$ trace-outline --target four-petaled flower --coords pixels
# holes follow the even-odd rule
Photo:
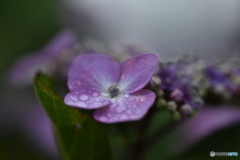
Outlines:
[[[154,102],[156,95],[150,90],[143,89],[152,77],[155,72],[158,65],[158,56],[154,53],[146,53],[129,59],[120,64],[119,64],[109,56],[101,54],[89,54],[81,55],[74,59],[68,73],[68,85],[70,92],[66,96],[64,100],[66,104],[75,107],[86,109],[97,109],[93,115],[96,120],[105,123],[112,123],[130,121],[139,120],[145,115]]]

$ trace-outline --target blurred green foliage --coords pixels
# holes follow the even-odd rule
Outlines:
[[[57,95],[52,91],[53,83],[52,79],[45,75],[40,73],[35,76],[34,82],[35,90],[39,100],[52,122],[57,136],[58,142],[63,158],[67,160],[83,159],[90,160],[97,160],[101,159],[108,160],[112,160],[111,151],[108,142],[107,134],[103,131],[98,122],[97,122],[92,118],[82,113],[78,109],[65,105],[62,98],[58,95]]]
[[[23,55],[35,50],[41,48],[52,35],[57,32],[60,27],[58,15],[57,0],[44,0],[38,1],[20,0],[12,0],[10,1],[1,1],[0,4],[0,57],[0,74],[2,79],[4,71],[9,67],[12,62]]]
[[[19,90],[15,90],[7,85],[7,72],[12,63],[24,55],[40,48],[60,29],[61,25],[59,22],[58,12],[59,12],[57,0],[43,0],[37,1],[21,0],[11,0],[9,1],[1,1],[0,4],[0,70],[0,94],[1,110],[0,108],[1,115],[7,114],[6,117],[12,117],[16,118],[14,114],[9,115],[9,112],[15,113],[20,112],[5,102],[12,102],[11,98],[15,95],[8,97],[9,95],[24,92]],[[0,141],[0,160],[31,160],[33,159],[38,160],[48,160],[56,158],[46,156],[35,148],[23,132],[21,127],[14,124],[16,126],[10,130],[5,127],[1,126]],[[17,108],[25,109],[24,104],[20,104]],[[1,118],[1,120],[5,120],[6,126],[8,126],[8,121]],[[9,111],[5,113],[6,109]]]

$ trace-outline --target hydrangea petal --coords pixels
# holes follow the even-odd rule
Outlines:
[[[41,55],[41,52],[36,52],[31,55],[28,55],[17,61],[15,63],[12,67],[9,72],[9,83],[12,85],[18,86],[27,85],[31,84],[33,76],[37,73],[36,72],[40,70],[45,73],[50,74],[52,73],[55,68],[54,64],[51,59],[48,58]]]
[[[133,121],[138,120],[144,117],[147,112],[152,105],[154,101],[156,96],[155,95],[152,91],[148,90],[141,90],[130,94],[126,94],[117,99],[111,99],[112,103],[109,107],[105,107],[97,110],[94,113],[94,118],[99,121],[105,123],[112,123],[129,121]]]
[[[120,74],[120,65],[114,60],[109,56],[101,54],[83,54],[85,55],[81,55],[74,59],[68,73],[68,86],[70,90],[73,90],[77,88],[85,86],[86,87],[94,89],[100,91],[107,91],[107,90],[111,85],[116,84],[119,78]]]
[[[132,93],[143,88],[149,81],[152,77],[155,72],[158,65],[158,55],[155,53],[147,53],[132,58],[125,61],[121,64],[121,76],[119,82],[119,87],[122,92],[127,93]]]
[[[86,109],[95,109],[100,108],[105,106],[110,105],[110,98],[107,93],[101,92],[88,88],[80,88],[73,90],[65,96],[64,100],[65,104],[69,105],[70,106]]]
[[[45,56],[51,57],[55,57],[62,53],[65,50],[72,48],[76,43],[77,39],[73,32],[70,30],[66,29],[64,30],[63,30],[52,39],[46,46],[42,51]]]
[[[182,124],[177,132],[180,137],[177,138],[181,139],[181,142],[184,141],[180,147],[180,151],[178,148],[178,152],[181,152],[192,146],[197,142],[198,142],[202,139],[220,130],[230,126],[233,125],[240,123],[240,109],[236,106],[232,106],[228,105],[230,106],[205,106],[203,110],[202,110],[196,115],[190,119],[188,119]],[[179,142],[176,142],[179,144],[180,140]]]
[[[45,73],[51,74],[56,68],[54,61],[54,60],[59,58],[65,50],[68,50],[72,48],[76,41],[76,38],[74,34],[69,30],[65,29],[58,34],[48,43],[47,43],[45,47],[26,56],[16,62],[15,63],[12,67],[9,74],[10,83],[13,85],[23,85],[28,84],[33,81],[32,80],[32,79],[36,72],[40,70],[44,72]]]

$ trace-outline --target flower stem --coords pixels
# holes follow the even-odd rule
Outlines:
[[[145,139],[146,136],[145,135],[153,117],[153,114],[157,112],[156,111],[155,109],[152,109],[147,116],[143,119],[143,123],[139,126],[138,130],[138,134],[136,140],[133,144],[130,145],[130,155],[129,160],[142,160],[147,150],[154,145],[155,145],[156,142],[160,142],[158,141],[163,138],[177,126],[182,120],[175,122],[177,121],[172,120],[170,121],[162,127],[157,130],[149,139]],[[152,108],[154,108],[153,106]]]
[[[156,108],[153,106],[149,111],[145,118],[143,119],[141,124],[139,125],[138,129],[138,133],[136,139],[136,141],[130,145],[130,156],[129,160],[140,160],[142,159],[144,154],[146,150],[145,137],[146,132],[148,128],[149,127],[153,117],[156,112]]]
[[[150,147],[154,145],[156,145],[154,144],[163,138],[169,133],[180,123],[181,123],[181,120],[177,121],[173,120],[171,120],[162,127],[157,130],[146,142],[147,146]]]

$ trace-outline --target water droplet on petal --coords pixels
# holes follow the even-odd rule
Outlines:
[[[93,107],[97,107],[101,105],[101,103],[99,102],[94,102],[90,105]]]
[[[74,125],[76,129],[80,129],[81,127],[81,125],[77,123]]]
[[[80,86],[81,84],[81,82],[79,80],[76,84],[76,86]]]
[[[69,88],[70,90],[73,89],[73,86],[70,85]]]
[[[107,121],[107,118],[105,117],[100,117],[100,120],[103,121]]]
[[[115,103],[116,101],[117,100],[113,98],[109,101],[111,101],[111,103]]]
[[[87,107],[86,103],[79,101],[77,102],[76,102],[78,106],[83,107]]]
[[[128,116],[124,114],[120,116],[121,121],[122,120],[124,120],[128,119]]]
[[[108,93],[102,92],[101,91],[101,96],[105,97],[109,95]]]
[[[74,101],[75,101],[79,100],[74,96],[69,96],[70,99]]]
[[[128,101],[135,101],[135,98],[133,97],[129,97]]]
[[[100,95],[96,92],[94,92],[93,95],[93,97],[98,97]]]
[[[112,105],[109,106],[111,107],[116,107],[116,104],[112,104]]]
[[[129,108],[127,111],[128,114],[132,114],[132,112]]]
[[[137,114],[141,113],[143,111],[139,109],[139,110],[136,111]]]
[[[120,102],[119,105],[124,105],[124,103],[122,102]]]
[[[75,94],[78,94],[80,92],[76,91],[75,90]]]
[[[107,103],[108,105],[108,101],[104,101],[105,106]]]
[[[145,97],[141,97],[140,100],[141,101],[145,101],[147,99]]]
[[[127,94],[125,94],[124,97],[126,97],[126,98],[130,96]]]
[[[126,107],[124,106],[118,106],[116,110],[117,113],[120,113],[124,111],[125,109],[126,111]]]
[[[84,101],[88,100],[88,96],[83,94],[83,95],[80,96],[80,100]]]

